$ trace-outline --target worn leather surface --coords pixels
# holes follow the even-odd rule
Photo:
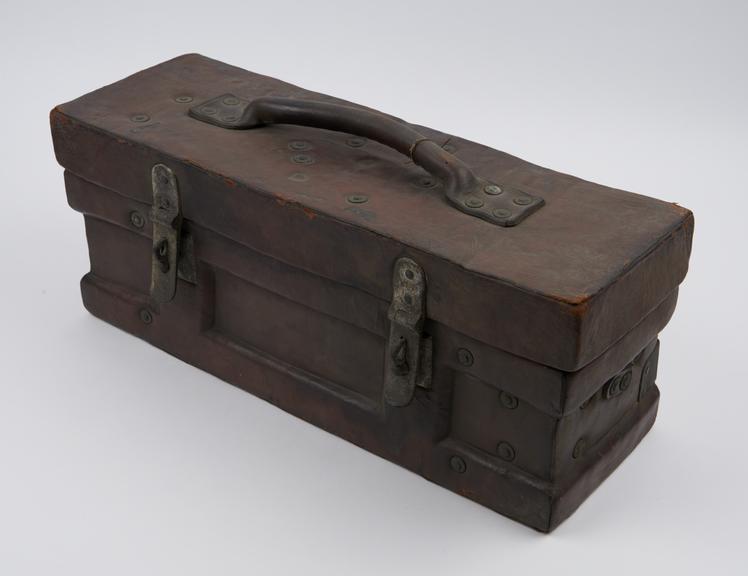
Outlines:
[[[137,74],[52,110],[52,122],[59,163],[82,177],[144,203],[150,200],[150,167],[159,160],[170,164],[179,179],[185,218],[286,263],[387,300],[390,296],[391,268],[397,256],[408,255],[420,262],[428,277],[427,316],[477,340],[534,361],[567,371],[577,370],[605,352],[672,294],[687,272],[693,223],[689,210],[651,198],[605,187],[532,165],[510,155],[430,129],[419,129],[434,141],[456,147],[455,154],[485,178],[544,197],[546,205],[515,228],[503,228],[459,212],[445,201],[439,185],[427,189],[419,184],[425,173],[406,157],[373,141],[355,149],[347,144],[348,134],[295,126],[274,126],[246,131],[225,130],[188,117],[189,106],[227,92],[249,99],[269,95],[339,101],[197,55],[185,55]],[[290,141],[309,141],[314,164],[294,164]],[[367,194],[369,202],[355,206],[345,199],[349,194]],[[191,104],[174,101],[180,94],[193,97]],[[134,115],[148,115],[147,122],[133,122]]]

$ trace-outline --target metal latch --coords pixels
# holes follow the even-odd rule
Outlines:
[[[427,388],[431,387],[432,361],[432,339],[422,333],[425,316],[426,294],[426,285],[424,272],[418,264],[409,258],[399,258],[395,264],[393,278],[393,298],[387,315],[390,320],[390,332],[386,351],[384,393],[384,400],[391,406],[406,406],[411,402],[416,386]]]
[[[157,164],[153,166],[151,174],[152,178],[153,202],[151,213],[151,217],[153,228],[153,243],[150,294],[156,302],[163,303],[171,301],[174,297],[176,289],[180,237],[182,220],[180,201],[176,177],[170,168],[162,164]]]

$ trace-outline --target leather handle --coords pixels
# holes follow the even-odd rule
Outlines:
[[[542,198],[480,178],[463,162],[408,124],[396,118],[362,108],[321,101],[281,97],[261,97],[248,101],[228,93],[190,109],[190,115],[199,120],[224,128],[241,130],[252,129],[274,124],[291,124],[342,132],[366,138],[390,147],[403,154],[443,183],[446,197],[454,206],[463,212],[502,226],[513,226],[543,205]]]

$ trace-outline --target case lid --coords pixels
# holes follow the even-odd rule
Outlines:
[[[530,164],[505,153],[430,129],[406,125],[387,115],[371,115],[368,109],[190,53],[154,67],[53,109],[51,118],[58,162],[77,175],[130,197],[149,202],[151,197],[150,168],[157,162],[169,163],[179,180],[185,218],[289,264],[360,289],[387,301],[391,296],[391,269],[397,256],[408,255],[420,263],[428,276],[427,317],[490,345],[555,368],[573,372],[596,358],[635,326],[674,291],[687,272],[693,225],[692,213],[676,205],[592,183]],[[345,111],[360,110],[381,124],[358,127],[329,108],[322,121],[293,109],[252,112],[257,118],[246,120],[252,103],[268,97],[292,98],[291,104],[314,102],[345,105]],[[217,104],[220,125],[193,116]],[[465,195],[463,165],[476,178]],[[244,113],[244,121],[258,121],[248,129],[231,129]],[[270,114],[272,121],[302,121],[315,126],[265,122]],[[233,120],[225,109],[238,104],[241,112]],[[508,208],[524,211],[518,219],[506,213]],[[457,164],[441,169],[454,155]],[[408,142],[413,132],[424,136]],[[337,131],[352,128],[359,135]],[[284,100],[270,103],[283,108]]]

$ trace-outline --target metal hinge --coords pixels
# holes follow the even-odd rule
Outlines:
[[[150,293],[155,302],[163,303],[171,301],[174,297],[176,289],[182,216],[177,181],[175,176],[171,169],[161,163],[153,166],[151,174],[152,178],[153,202],[151,213],[151,217],[153,228],[153,243]]]
[[[386,351],[384,393],[386,403],[393,406],[406,406],[411,402],[416,386],[427,388],[431,387],[432,359],[432,339],[422,333],[425,318],[426,296],[426,285],[424,272],[418,264],[409,258],[399,258],[395,264],[393,278],[393,297],[388,313],[390,321],[390,333]]]

